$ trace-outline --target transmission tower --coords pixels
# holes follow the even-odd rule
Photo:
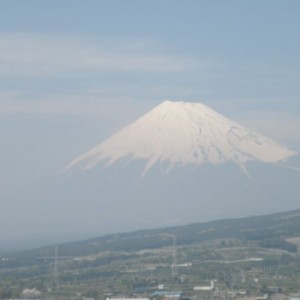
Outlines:
[[[174,279],[177,275],[177,267],[176,252],[176,236],[174,235],[172,235],[173,241],[173,253],[172,257],[173,255],[172,268],[172,278]]]
[[[54,258],[53,275],[52,282],[53,286],[53,290],[57,290],[59,286],[58,268],[58,248],[56,245],[55,250]]]
[[[53,267],[52,272],[50,278],[51,278],[50,283],[51,281],[51,286],[52,290],[57,290],[59,287],[59,273],[58,266],[59,260],[69,259],[73,259],[75,257],[71,256],[58,256],[58,246],[55,246],[54,251],[54,256],[40,257],[36,258],[39,259],[46,261],[48,260],[53,261]]]
[[[174,280],[177,275],[177,265],[176,250],[177,252],[176,245],[176,235],[172,234],[164,233],[160,235],[164,237],[172,238],[172,256],[171,271],[171,275]]]

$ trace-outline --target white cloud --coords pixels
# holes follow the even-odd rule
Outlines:
[[[20,93],[17,91],[6,92],[6,93],[0,92],[0,119],[12,118],[29,119],[43,118],[56,121],[56,117],[61,117],[65,118],[74,117],[80,117],[81,120],[98,120],[102,124],[108,123],[112,126],[111,130],[115,130],[115,126],[125,125],[133,121],[151,109],[155,106],[150,101],[138,101],[126,95],[90,95],[82,93],[66,94],[49,94],[45,93],[41,98],[37,95]]]
[[[58,76],[72,73],[73,72],[112,72],[116,71],[143,72],[156,72],[160,73],[169,72],[179,72],[193,65],[190,59],[172,54],[157,54],[146,42],[144,48],[142,42],[134,41],[113,41],[107,42],[92,38],[74,37],[54,35],[12,34],[0,35],[0,74],[7,75],[30,76]],[[155,49],[155,44],[151,46]]]
[[[207,99],[211,99],[212,89],[218,86],[213,78],[224,77],[224,66],[221,62],[172,54],[151,41],[147,40],[102,40],[95,37],[85,37],[57,35],[45,35],[12,33],[14,34],[0,34],[0,76],[6,77],[6,81],[10,83],[12,90],[0,89],[0,116],[17,114],[70,115],[80,115],[85,116],[92,115],[107,117],[125,110],[129,116],[131,110],[142,113],[166,98],[188,101],[192,99],[202,101],[197,95],[208,95]],[[244,124],[280,141],[300,145],[300,123],[299,116],[295,113],[271,112],[265,111],[252,113],[247,110],[241,115],[237,105],[244,103],[253,103],[252,99],[234,99],[230,101],[224,101],[224,109],[233,113],[238,110],[240,123]],[[103,76],[111,72],[124,74],[124,79],[115,83],[114,76],[109,76],[107,83],[98,84]],[[139,74],[151,73],[150,81],[142,78],[139,83],[126,76],[132,73]],[[51,77],[62,77],[58,86],[51,86]],[[45,88],[35,89],[39,84],[37,77],[43,77]],[[27,86],[26,81],[15,81],[14,76],[29,77]],[[221,98],[227,90],[227,83],[219,89]],[[276,102],[272,96],[269,105],[264,98],[264,105],[272,107]],[[68,88],[64,89],[64,84],[70,85],[69,78],[73,76],[77,77]],[[169,76],[160,76],[167,72]],[[220,103],[215,108],[222,107]],[[173,78],[169,75],[174,73]]]

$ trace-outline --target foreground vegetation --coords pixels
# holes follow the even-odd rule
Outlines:
[[[0,262],[0,299],[18,298],[25,289],[36,291],[39,298],[43,297],[65,295],[63,296],[103,298],[109,295],[131,295],[136,293],[149,295],[159,287],[165,290],[183,291],[189,296],[195,286],[209,285],[213,279],[216,291],[243,291],[250,293],[282,292],[287,294],[299,291],[300,281],[300,261],[297,245],[300,234],[300,210],[291,212],[259,217],[219,221],[164,229],[148,230],[131,233],[107,236],[80,242],[56,245],[3,256]]]

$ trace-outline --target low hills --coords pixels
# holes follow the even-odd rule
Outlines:
[[[285,249],[289,251],[296,251],[296,246],[286,241],[289,238],[300,236],[300,209],[292,211],[261,216],[254,216],[236,219],[228,219],[202,223],[197,223],[181,226],[156,229],[135,231],[130,233],[123,233],[107,235],[82,241],[63,244],[59,245],[59,249],[60,255],[82,256],[94,254],[103,251],[136,251],[161,248],[172,245],[173,241],[170,237],[175,236],[177,245],[185,246],[218,239],[236,239],[246,241],[253,241],[262,246]],[[37,255],[53,255],[53,246],[49,246],[23,252],[21,252],[16,256],[33,257]]]
[[[194,287],[215,280],[218,290],[227,293],[231,290],[244,290],[248,293],[267,292],[275,288],[287,294],[298,290],[300,279],[297,275],[300,270],[300,260],[297,247],[300,235],[300,209],[276,214],[190,224],[188,225],[107,235],[87,240],[44,247],[10,254],[2,255],[0,262],[1,289],[10,292],[11,297],[19,295],[24,288],[38,289],[44,296],[55,297],[63,295],[81,295],[87,297],[102,298],[106,295],[115,295],[150,294],[162,286],[167,290],[176,290],[191,294]]]

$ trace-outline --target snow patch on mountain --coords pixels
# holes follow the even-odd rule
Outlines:
[[[246,162],[251,161],[259,161],[267,163],[275,163],[297,154],[297,153],[264,136],[245,128],[221,115],[204,104],[196,103],[165,101],[136,121],[91,150],[76,158],[67,165],[66,170],[78,165],[85,169],[91,169],[101,162],[106,161],[108,166],[123,158],[127,157],[133,160],[146,160],[144,174],[156,163],[168,165],[167,170],[171,170],[176,165],[200,165],[206,162],[216,165],[230,161],[235,163],[244,169]]]

